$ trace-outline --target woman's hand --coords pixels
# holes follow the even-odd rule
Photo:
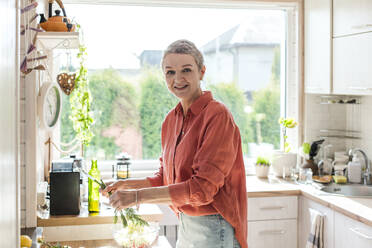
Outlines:
[[[135,190],[116,190],[110,197],[110,205],[112,205],[115,209],[120,210],[125,209],[127,208],[138,204],[136,197],[137,191]]]
[[[143,188],[151,187],[151,185],[149,181],[145,178],[138,178],[134,179],[130,178],[130,179],[121,180],[117,181],[111,181],[106,183],[106,187],[107,186],[105,190],[101,191],[102,194],[107,197],[108,196],[108,192],[112,192],[113,193],[118,190],[138,189]]]
[[[113,193],[117,191],[118,190],[122,190],[129,189],[128,185],[127,184],[126,180],[120,180],[118,181],[114,181],[108,182],[106,183],[106,187],[105,189],[101,191],[102,195],[106,196],[107,198],[109,192]]]

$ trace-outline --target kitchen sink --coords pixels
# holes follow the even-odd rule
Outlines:
[[[363,197],[371,197],[372,199],[372,186],[361,185],[355,184],[350,184],[342,185],[333,183],[322,187],[321,190],[328,193],[344,195],[344,196]]]

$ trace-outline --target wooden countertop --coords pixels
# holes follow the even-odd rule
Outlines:
[[[38,211],[37,224],[38,227],[64,226],[81,225],[107,224],[113,224],[114,209],[104,202],[101,203],[101,211],[97,214],[90,214],[87,209],[87,203],[85,202],[81,208],[79,215],[50,216],[49,211],[43,212]],[[138,214],[145,220],[149,222],[158,222],[163,218],[163,213],[157,205],[153,204],[141,204]]]
[[[75,241],[57,242],[62,245],[67,245],[73,248],[86,248],[90,247],[103,248],[118,248],[121,246],[118,246],[114,240],[89,240],[85,241]],[[158,240],[157,240],[156,244],[153,245],[152,248],[172,248],[165,236],[159,236]],[[51,244],[55,244],[57,243],[53,243]]]
[[[314,201],[320,204],[330,208],[349,217],[372,227],[372,198],[358,198],[354,197],[338,196],[321,191],[310,185],[300,185],[293,182],[284,180],[271,176],[267,179],[260,179],[255,176],[247,176],[247,197],[267,197],[282,196],[301,195]]]

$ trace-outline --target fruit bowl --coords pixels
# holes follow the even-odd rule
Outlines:
[[[120,225],[116,224],[113,231],[113,235],[114,239],[119,246],[123,248],[148,248],[152,246],[156,242],[159,235],[159,223],[151,223],[147,226],[140,227],[132,224],[133,223],[128,223],[128,227],[124,228]]]

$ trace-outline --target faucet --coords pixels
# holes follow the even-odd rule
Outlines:
[[[349,157],[351,157],[353,153],[360,152],[363,156],[365,163],[365,173],[362,175],[364,180],[364,184],[367,185],[372,185],[372,179],[371,164],[366,154],[363,150],[359,148],[354,148],[356,149],[350,149],[348,153]]]

